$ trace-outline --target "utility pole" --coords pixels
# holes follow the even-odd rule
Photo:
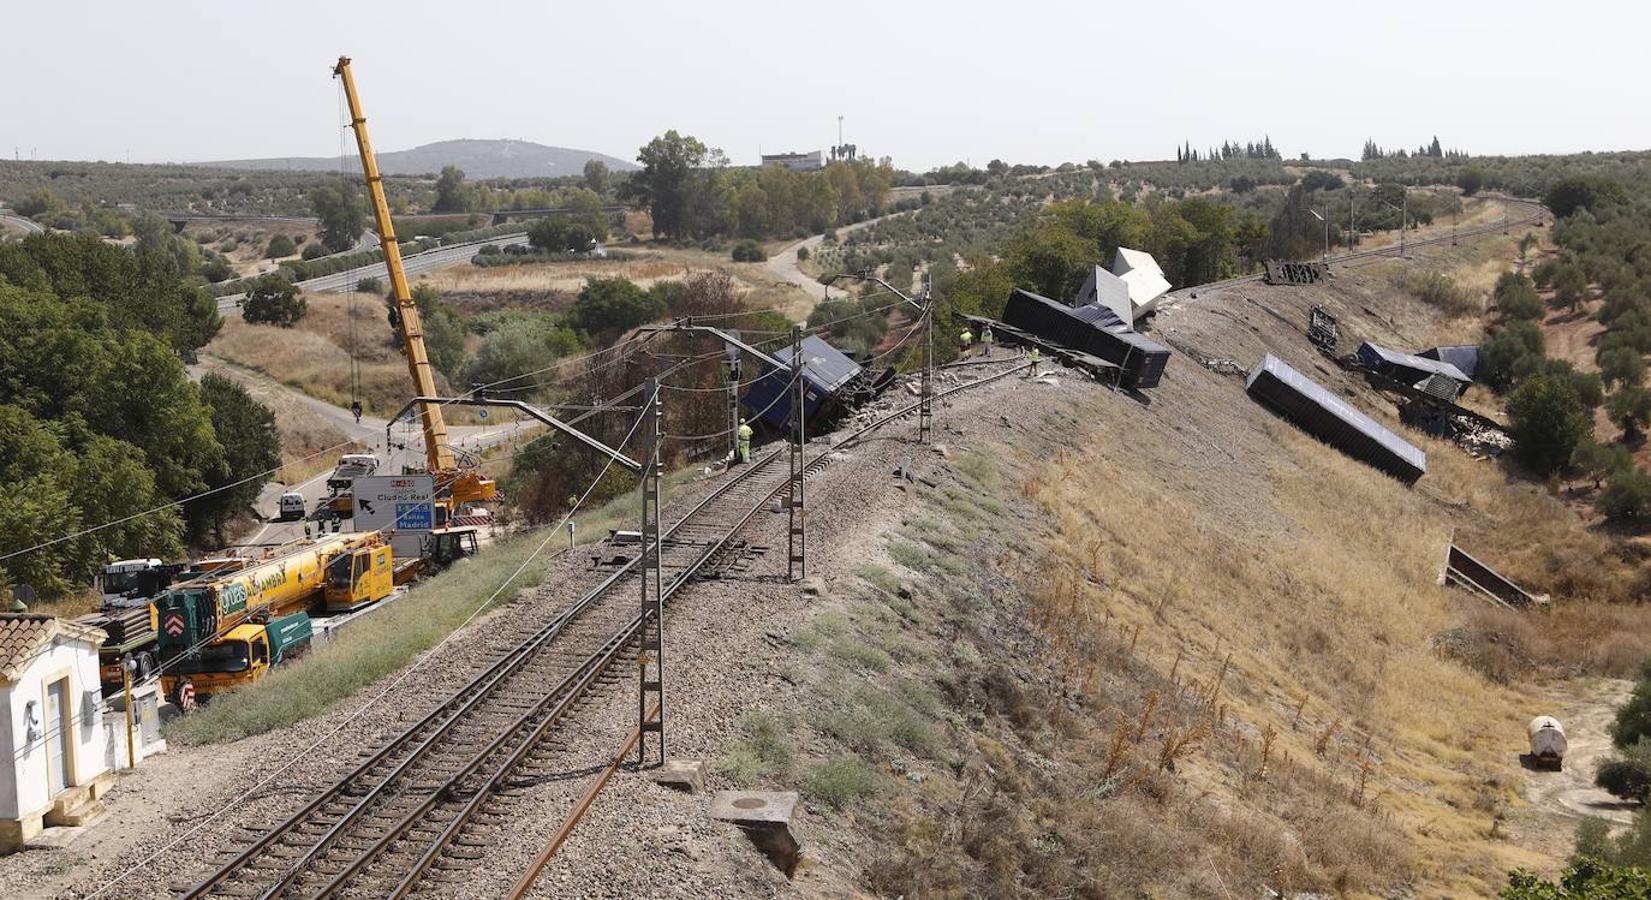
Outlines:
[[[807,391],[802,343],[802,327],[794,324],[792,330],[792,370],[795,381],[792,420],[793,431],[790,452],[790,470],[789,493],[786,505],[788,512],[788,577],[792,582],[806,576],[806,510],[804,504],[804,452],[806,440],[806,414],[804,405]]]
[[[923,359],[919,411],[919,444],[932,444],[934,377],[935,354],[934,349],[934,321],[931,295],[932,278],[925,272],[923,291],[921,298],[924,308],[922,313],[924,334]]]
[[[739,404],[740,369],[739,348],[729,345],[724,348],[727,356],[727,407],[730,425],[730,466],[739,460],[739,430],[741,423]]]
[[[640,475],[642,552],[639,569],[641,588],[638,664],[639,672],[638,766],[646,763],[649,732],[658,734],[658,764],[663,766],[666,756],[664,728],[665,706],[662,629],[663,603],[660,561],[660,481],[662,473],[661,435],[661,401],[658,378],[649,378],[646,383],[646,393],[640,430],[644,445]],[[650,719],[650,698],[654,701],[656,716]]]

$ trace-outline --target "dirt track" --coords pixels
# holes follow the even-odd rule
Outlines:
[[[1608,731],[1618,707],[1628,698],[1633,684],[1623,680],[1606,680],[1579,694],[1557,714],[1565,728],[1569,746],[1562,771],[1527,768],[1526,797],[1533,806],[1546,814],[1572,819],[1599,817],[1618,825],[1630,824],[1638,804],[1626,803],[1593,785],[1597,764],[1613,752]]]

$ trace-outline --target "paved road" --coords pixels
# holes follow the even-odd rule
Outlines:
[[[823,235],[815,235],[791,244],[765,262],[765,266],[768,272],[777,279],[797,286],[807,293],[814,302],[825,300],[827,288],[799,268],[798,250],[807,247],[811,256],[816,255],[824,239]],[[837,228],[836,232],[839,236],[868,227],[887,218],[907,214],[909,210]],[[844,295],[840,288],[838,292],[839,299]]]
[[[44,232],[45,228],[32,220],[6,211],[0,211],[0,226],[9,227],[27,234]]]
[[[404,270],[410,276],[458,262],[466,262],[473,259],[483,245],[490,244],[498,246],[525,245],[528,240],[525,233],[469,242],[402,257]],[[298,286],[306,291],[337,291],[349,288],[364,278],[387,278],[387,266],[380,262],[300,282]],[[245,294],[234,294],[218,298],[219,313],[231,313],[238,309]]]
[[[365,415],[358,424],[349,411],[298,391],[263,375],[215,358],[205,357],[203,363],[189,367],[191,377],[197,379],[211,370],[234,378],[256,397],[279,394],[305,406],[349,439],[357,441],[379,456],[384,472],[400,472],[404,465],[423,465],[423,443],[415,438],[410,448],[385,450],[385,420]],[[304,482],[290,486],[275,481],[266,485],[254,507],[266,524],[240,543],[244,546],[281,543],[303,537],[303,521],[276,522],[279,495],[293,489],[305,495],[307,509],[313,510],[321,499],[329,495],[324,481],[331,472],[330,468]],[[515,424],[483,426],[448,426],[451,442],[466,450],[477,451],[506,440],[516,431]]]

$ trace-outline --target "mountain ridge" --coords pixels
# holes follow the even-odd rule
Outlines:
[[[445,165],[456,165],[471,179],[557,177],[581,174],[585,163],[591,159],[599,160],[615,171],[631,171],[639,168],[633,163],[599,152],[539,144],[535,142],[509,139],[456,139],[425,144],[406,150],[379,152],[377,158],[380,169],[386,175],[437,174]],[[274,157],[202,162],[196,165],[224,168],[317,171],[331,171],[338,167],[337,157]]]

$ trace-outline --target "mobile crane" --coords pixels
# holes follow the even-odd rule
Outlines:
[[[213,573],[176,585],[155,599],[156,651],[165,691],[182,708],[190,707],[192,698],[224,692],[261,678],[270,667],[299,653],[312,635],[311,611],[342,612],[380,600],[392,593],[395,576],[391,548],[381,532],[374,532],[340,534],[305,542],[264,561],[233,571]]]
[[[417,398],[438,396],[433,372],[424,343],[421,315],[410,292],[391,215],[353,77],[350,58],[340,56],[333,72],[342,82],[361,161],[396,308],[402,345]],[[438,518],[444,520],[463,504],[489,501],[497,497],[496,483],[469,466],[461,465],[452,450],[440,405],[429,401],[418,403],[426,455],[426,469],[435,479],[437,498]]]

